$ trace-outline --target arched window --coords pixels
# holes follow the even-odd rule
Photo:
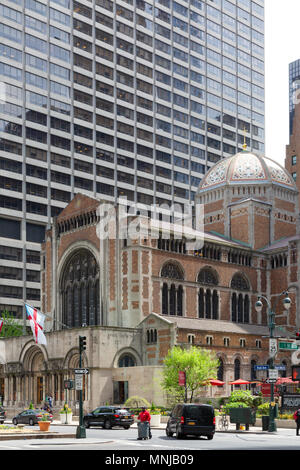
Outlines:
[[[174,263],[168,262],[163,267],[161,271],[161,277],[177,280],[182,280],[184,279],[183,272],[179,266]]]
[[[170,262],[164,265],[161,271],[161,276],[176,282],[169,283],[171,282],[164,282],[162,286],[162,313],[166,315],[172,315],[183,316],[183,307],[184,303],[183,294],[184,296],[183,286],[177,282],[184,279],[183,271],[177,264]]]
[[[95,258],[91,252],[85,249],[80,249],[70,257],[62,273],[60,285],[60,289],[62,312],[62,322],[69,327],[80,327],[83,325],[97,325],[101,324],[100,314],[99,293],[99,267]]]
[[[232,278],[230,287],[239,292],[232,292],[231,297],[231,317],[233,322],[244,323],[250,323],[250,302],[249,295],[244,292],[250,290],[250,286],[248,281],[241,273],[236,273]]]
[[[218,294],[216,290],[213,291],[212,302],[212,318],[216,320],[219,318],[219,299]]]
[[[198,292],[198,318],[215,319],[219,319],[219,296],[217,290],[211,290],[211,288],[204,289],[201,287]],[[199,273],[197,279],[198,283],[210,286],[214,286],[218,285],[218,278],[216,273],[213,269],[209,268],[203,268]]]
[[[219,365],[217,373],[217,379],[221,381],[223,381],[224,373],[224,365],[223,360],[219,358]]]
[[[182,316],[183,312],[183,289],[182,285],[179,285],[177,291],[177,314],[178,316]]]
[[[169,293],[168,292],[168,284],[166,283],[163,284],[162,293],[162,314],[167,315],[168,315],[169,312],[168,311],[169,300],[168,297]]]
[[[199,318],[204,318],[204,289],[202,288],[200,288],[198,294],[198,314]]]
[[[256,380],[257,378],[255,366],[256,366],[256,362],[255,360],[251,360],[251,380]]]
[[[232,289],[241,290],[250,290],[250,288],[249,284],[247,280],[244,276],[239,273],[236,273],[233,277],[231,281],[231,287]]]
[[[170,309],[169,314],[172,315],[176,315],[176,288],[174,284],[172,284],[170,290],[170,303],[169,301]]]
[[[234,380],[238,380],[240,377],[240,361],[239,359],[235,359],[234,364]]]
[[[202,284],[209,285],[214,285],[214,286],[218,285],[218,279],[216,274],[213,269],[207,268],[203,268],[199,273],[198,275],[197,282]]]
[[[136,366],[136,362],[135,358],[131,355],[127,353],[123,355],[122,355],[119,360],[118,363],[118,367],[131,367]]]

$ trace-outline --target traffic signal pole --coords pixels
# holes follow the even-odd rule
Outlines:
[[[77,426],[76,434],[76,438],[86,438],[86,430],[83,424],[83,399],[82,386],[80,391],[79,389],[79,426]],[[86,337],[80,336],[79,337],[79,367],[81,370],[82,366],[82,353],[86,348]]]

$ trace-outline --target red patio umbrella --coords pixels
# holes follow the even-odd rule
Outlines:
[[[291,383],[295,383],[295,381],[293,381],[291,377],[279,377],[276,382],[276,385]]]
[[[237,385],[248,384],[252,383],[248,381],[243,379],[238,379],[232,382],[229,382],[230,385]]]
[[[210,384],[213,386],[222,386],[226,383],[224,382],[216,379],[212,379],[211,381],[210,379]]]

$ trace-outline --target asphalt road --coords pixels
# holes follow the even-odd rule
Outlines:
[[[105,464],[116,464],[116,461],[109,461],[111,457],[120,455],[120,451],[126,451],[125,455],[139,455],[140,460],[139,464],[147,463],[158,464],[152,456],[152,462],[149,462],[150,455],[156,456],[160,452],[171,454],[181,453],[185,455],[199,453],[199,451],[251,451],[266,450],[273,451],[277,450],[286,451],[300,451],[300,436],[297,437],[294,429],[281,429],[276,433],[226,433],[216,432],[214,439],[209,441],[205,438],[190,437],[179,440],[175,438],[167,438],[164,429],[152,429],[153,439],[144,441],[137,441],[137,429],[132,428],[128,430],[118,429],[107,430],[96,428],[86,429],[86,438],[76,439],[65,438],[51,439],[27,439],[7,441],[0,441],[0,452],[4,450],[14,451],[21,450],[60,450],[101,451],[102,460],[107,455],[107,461],[103,460]],[[54,431],[66,432],[66,427],[56,426]],[[72,431],[76,432],[76,427],[68,427],[68,432]],[[253,454],[254,462],[258,457]]]

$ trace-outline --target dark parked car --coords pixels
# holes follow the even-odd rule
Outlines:
[[[187,435],[205,436],[209,439],[213,439],[215,431],[215,420],[214,409],[211,405],[201,404],[178,404],[173,409],[169,418],[166,429],[166,434],[169,438],[175,433],[177,438],[179,439]]]
[[[101,426],[106,429],[110,429],[115,426],[120,426],[128,430],[130,426],[134,423],[133,415],[126,409],[114,406],[107,406],[105,407],[99,407],[90,413],[84,416],[83,421],[85,427],[88,428],[91,426]]]
[[[5,420],[6,416],[6,413],[3,407],[0,406],[0,424],[3,424]]]
[[[15,425],[20,424],[24,424],[33,425],[37,424],[39,420],[41,420],[42,417],[45,413],[48,414],[47,419],[52,422],[53,418],[53,417],[51,413],[50,414],[43,410],[39,409],[28,409],[21,412],[12,419],[12,423]]]

